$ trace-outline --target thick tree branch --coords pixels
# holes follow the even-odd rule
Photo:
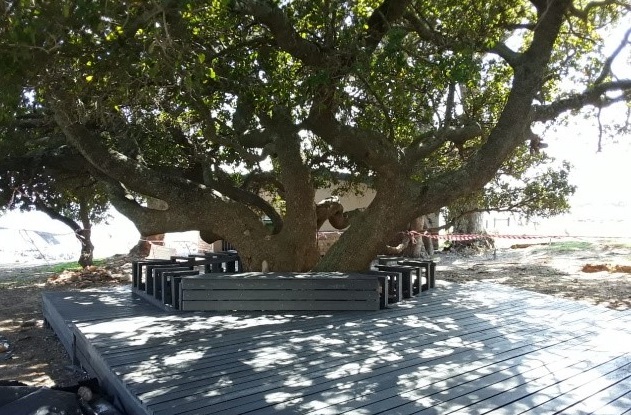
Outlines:
[[[285,193],[285,189],[283,184],[279,181],[277,176],[272,172],[261,172],[253,171],[244,177],[244,179],[241,188],[252,192],[259,193],[263,190],[265,186],[273,186],[281,197],[283,197]]]
[[[517,66],[522,55],[519,53],[514,51],[502,42],[498,42],[488,51],[497,55],[503,59],[512,67]]]
[[[257,22],[267,27],[279,47],[310,66],[320,67],[324,65],[327,59],[326,55],[317,44],[303,38],[294,28],[292,23],[286,14],[278,7],[269,2],[262,0],[237,0],[232,3],[234,12],[253,17]]]
[[[153,171],[147,166],[105,146],[95,134],[82,124],[72,122],[62,110],[55,108],[55,118],[70,142],[94,168],[115,179],[126,183],[136,189],[143,189],[149,195],[163,200],[177,197],[166,183],[175,183],[192,189],[195,185],[187,181]]]
[[[41,199],[37,198],[35,202],[36,209],[48,215],[51,219],[60,221],[61,222],[72,229],[76,237],[82,246],[80,260],[77,262],[84,267],[88,266],[92,264],[94,247],[90,239],[91,229],[91,225],[89,219],[89,212],[86,204],[82,200],[79,204],[80,214],[83,225],[83,228],[75,221],[45,204]]]
[[[425,21],[420,18],[417,14],[410,10],[409,10],[404,13],[404,17],[410,25],[412,29],[422,40],[432,43],[440,48],[444,47],[450,43],[443,35],[437,32]]]
[[[47,205],[40,199],[36,197],[35,204],[35,208],[49,216],[51,219],[59,221],[73,230],[73,232],[77,233],[83,229],[77,222],[70,218],[61,214]]]
[[[439,148],[446,142],[452,142],[456,144],[463,144],[467,141],[480,136],[483,132],[482,127],[478,124],[473,124],[456,128],[454,127],[449,127],[419,135],[408,147],[405,152],[405,160],[411,167],[416,165]]]
[[[286,234],[297,231],[308,234],[316,232],[315,223],[315,210],[313,203],[315,196],[310,169],[303,163],[300,143],[299,130],[292,119],[290,109],[277,106],[273,111],[271,116],[262,113],[258,115],[264,126],[274,140],[276,160],[278,164],[277,174],[284,190],[285,212],[284,220],[286,224]]]
[[[567,9],[570,4],[570,0],[549,0],[545,11],[539,19],[532,41],[515,70],[512,88],[500,117],[481,148],[466,160],[465,164],[461,169],[444,173],[428,182],[417,185],[414,191],[416,195],[413,199],[414,203],[423,205],[423,210],[413,210],[413,214],[417,216],[438,210],[446,203],[450,203],[474,190],[481,188],[492,179],[501,165],[516,147],[523,143],[525,131],[532,121],[532,102],[542,84],[550,57]],[[422,150],[419,154],[426,154]]]
[[[232,7],[236,12],[253,17],[256,21],[269,29],[277,45],[282,49],[309,66],[334,68],[337,75],[347,73],[357,57],[359,50],[338,53],[334,55],[326,52],[323,47],[302,37],[295,29],[291,21],[281,8],[262,0],[235,0]],[[375,50],[394,22],[402,17],[411,0],[384,0],[373,12],[367,21],[367,26],[363,42],[363,52],[369,54]]]
[[[100,139],[97,134],[87,129],[84,125],[72,121],[59,102],[51,101],[57,122],[69,141],[104,179],[114,184],[121,182],[136,192],[168,202],[169,208],[163,211],[139,209],[131,204],[131,199],[118,198],[116,207],[128,209],[130,216],[135,218],[134,223],[145,223],[144,234],[150,235],[158,233],[182,231],[205,227],[225,236],[246,235],[254,241],[261,239],[268,233],[259,216],[245,205],[225,200],[218,196],[208,187],[183,178],[160,173],[107,147]],[[200,218],[183,213],[190,208],[210,212],[206,217]]]
[[[0,171],[22,171],[26,169],[35,169],[50,170],[61,173],[84,173],[88,170],[88,166],[84,158],[75,152],[71,151],[66,151],[70,149],[58,149],[55,151],[49,151],[33,152],[20,156],[0,158]]]
[[[273,142],[271,138],[269,133],[263,130],[253,130],[241,134],[238,138],[240,145],[247,148],[259,148],[263,149]]]
[[[247,146],[242,145],[239,138],[244,137],[225,137],[216,133],[213,123],[211,122],[203,124],[203,135],[207,142],[217,144],[233,150],[245,161],[252,164],[258,164],[267,158],[266,152],[258,154],[248,151]],[[264,139],[264,131],[260,132],[260,137]],[[248,138],[253,138],[254,136],[250,134]]]
[[[234,186],[231,180],[222,172],[216,170],[214,176],[204,181],[207,185],[221,193],[223,195],[235,201],[252,207],[259,210],[268,216],[274,225],[272,233],[275,234],[279,233],[283,227],[283,219],[274,207],[256,193],[240,188]]]
[[[349,157],[353,162],[378,172],[382,173],[388,177],[394,177],[397,171],[398,163],[397,151],[394,145],[384,134],[374,131],[369,131],[343,124],[336,119],[331,106],[335,95],[330,89],[323,88],[312,105],[308,116],[302,126],[312,131],[329,144],[336,151]]]
[[[216,125],[218,124],[224,127],[228,131],[233,130],[212,116],[212,112],[207,107],[203,99],[196,97],[191,97],[190,101],[192,106],[200,115],[208,121],[201,124],[202,133],[206,142],[220,145],[233,150],[245,161],[253,164],[257,164],[264,160],[267,156],[264,152],[261,154],[256,154],[248,150],[250,148],[260,148],[269,143],[269,139],[265,137],[264,132],[256,131],[247,135],[244,134],[246,128],[243,115],[244,109],[248,107],[242,104],[243,99],[239,99],[239,104],[233,118],[234,132],[231,136],[225,136],[217,133]],[[254,114],[249,114],[248,118],[252,118]]]
[[[444,49],[454,44],[454,42],[432,28],[428,23],[424,21],[416,14],[412,11],[406,11],[403,16],[411,26],[412,30],[423,40],[431,43],[440,49]],[[511,67],[516,65],[520,57],[520,53],[514,51],[502,42],[498,42],[495,46],[487,51],[497,55],[504,59]]]
[[[532,121],[548,121],[554,119],[566,111],[577,110],[589,105],[600,107],[605,107],[621,101],[631,101],[631,80],[622,80],[614,82],[603,83],[590,88],[583,92],[566,98],[560,99],[548,105],[538,105],[533,107],[533,112]],[[606,93],[617,92],[620,94],[616,97],[607,97]]]
[[[49,117],[43,114],[29,114],[27,115],[19,116],[15,118],[14,126],[19,129],[41,129],[51,131],[54,129],[55,125],[54,121]]]
[[[363,212],[365,209],[356,209],[351,211],[345,212],[343,206],[340,202],[338,197],[330,197],[321,201],[316,204],[317,227],[318,231],[327,220],[335,229],[342,230],[350,226],[352,219]]]
[[[383,38],[390,29],[392,24],[403,16],[406,9],[412,1],[410,0],[384,0],[379,7],[377,7],[369,18],[367,22],[368,27],[366,31],[365,46],[367,51],[370,53],[375,50]]]
[[[166,210],[157,210],[142,206],[132,197],[120,183],[110,180],[105,182],[110,196],[110,202],[118,211],[131,220],[142,235],[152,235],[169,232],[174,232],[181,231],[185,229],[195,229],[196,223],[189,221],[185,215],[174,215]]]

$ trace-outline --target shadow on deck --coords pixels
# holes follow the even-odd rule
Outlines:
[[[343,414],[413,414],[482,413],[502,414],[533,413],[631,413],[631,313],[615,311],[489,283],[446,284],[386,310],[354,312],[260,312],[166,313],[123,291],[44,293],[44,315],[75,360],[97,377],[129,414],[239,414],[250,413]]]

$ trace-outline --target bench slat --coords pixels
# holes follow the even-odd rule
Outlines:
[[[278,310],[309,311],[332,311],[351,310],[355,311],[362,310],[379,310],[379,301],[370,302],[368,301],[276,301],[262,300],[260,301],[182,301],[181,309],[184,311],[231,311],[235,310],[244,311],[274,311]]]
[[[331,290],[345,290],[349,289],[358,290],[377,290],[378,284],[377,278],[367,279],[360,279],[348,281],[324,278],[318,279],[284,279],[280,280],[262,279],[250,279],[246,280],[238,279],[227,279],[220,277],[212,277],[204,278],[190,277],[181,279],[181,287],[185,290],[197,289],[201,290],[205,289],[209,290],[234,289],[262,290],[277,289]]]
[[[379,277],[363,274],[321,273],[259,273],[252,272],[235,274],[206,274],[179,278],[179,308],[186,311],[273,310],[378,310],[383,303]]]
[[[215,301],[230,301],[271,300],[277,301],[290,300],[326,300],[337,301],[372,300],[376,301],[379,300],[379,292],[375,290],[368,291],[361,291],[345,290],[341,291],[323,290],[249,290],[184,290],[182,293],[182,301],[198,301],[202,300]]]

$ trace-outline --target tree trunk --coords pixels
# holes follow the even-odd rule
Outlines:
[[[79,201],[79,218],[82,223],[83,229],[76,230],[75,234],[81,243],[81,254],[78,262],[84,268],[93,265],[93,258],[94,246],[91,241],[90,205],[83,197]]]
[[[403,188],[405,184],[401,182],[388,182],[377,186],[377,193],[370,206],[363,212],[353,219],[350,226],[317,264],[314,270],[322,271],[360,272],[367,270],[371,262],[382,250],[390,238],[398,232],[407,229],[410,217],[414,217],[414,213],[418,206],[409,198],[404,198],[405,192]],[[396,209],[391,208],[396,205]]]
[[[422,258],[427,257],[429,253],[426,249],[425,241],[426,237],[418,236],[414,236],[411,240],[407,247],[403,250],[402,255],[403,256],[411,258]],[[421,216],[416,218],[411,222],[409,227],[409,231],[416,233],[421,234],[425,231],[426,227],[426,218],[423,216]]]
[[[91,227],[89,213],[89,205],[84,201],[80,199],[79,213],[81,220],[83,223],[83,228],[74,220],[64,215],[45,204],[44,201],[38,199],[35,203],[36,209],[43,212],[53,219],[62,222],[73,230],[81,245],[81,249],[80,256],[77,262],[84,268],[93,264],[93,256],[94,246],[91,241]]]
[[[475,212],[471,213],[468,213],[464,215],[455,222],[454,227],[454,234],[469,234],[476,235],[483,234],[485,231],[483,224],[483,217],[481,212]]]
[[[439,249],[439,239],[438,239],[440,223],[440,212],[436,212],[429,214],[425,215],[426,220],[426,224],[428,232],[433,237],[424,237],[423,240],[427,252],[431,255],[433,255],[435,251]]]
[[[150,253],[152,245],[157,245],[164,246],[165,233],[150,235],[141,235],[136,245],[132,247],[128,254],[133,257],[146,258]],[[146,196],[148,209],[163,210],[168,209],[168,204],[162,200]]]
[[[91,229],[82,229],[75,232],[76,237],[80,241],[81,245],[81,253],[78,262],[83,268],[93,265],[93,260],[94,246],[91,241]]]
[[[478,207],[474,205],[470,205],[466,207],[472,211],[463,215],[454,222],[454,234],[472,235],[466,239],[453,242],[451,246],[455,249],[470,248],[477,250],[493,247],[494,243],[492,239],[487,236],[483,221],[483,213],[478,211],[473,211]]]
[[[164,246],[165,234],[157,234],[155,235],[151,235],[145,236],[141,235],[136,245],[132,247],[128,254],[133,257],[144,258],[150,255],[151,247],[153,245],[157,245]]]
[[[312,270],[319,258],[316,235],[315,232],[308,237],[290,238],[281,235],[280,239],[271,239],[269,243],[264,244],[257,249],[247,249],[241,250],[238,245],[235,245],[240,254],[245,271],[260,271],[265,270],[279,272],[304,272]]]

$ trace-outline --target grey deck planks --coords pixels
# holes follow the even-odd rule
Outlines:
[[[621,415],[626,413],[631,412],[631,391],[629,391],[628,383],[620,383],[618,389],[625,390],[624,394],[615,398],[614,398],[601,407],[591,412],[585,412],[588,414],[611,415]]]
[[[631,391],[631,372],[629,365],[631,314],[486,283],[453,285],[426,293],[386,310],[355,312],[264,312],[168,314],[126,294],[45,294],[43,311],[60,337],[77,340],[79,358],[88,360],[92,370],[105,372],[108,386],[121,396],[120,403],[133,413],[177,414],[230,413],[370,414],[375,413],[478,413],[505,414],[547,408],[553,412],[568,407],[568,413],[625,413]],[[608,333],[628,346],[616,348],[605,340]]]
[[[331,388],[326,385],[320,385],[322,390],[326,393],[330,395],[331,393]],[[244,401],[244,397],[242,394],[241,396],[232,396],[236,399],[238,397],[239,399],[239,403],[245,402]],[[381,374],[379,377],[381,381],[382,381],[386,380],[389,376]],[[372,391],[370,397],[374,396],[374,391]],[[440,363],[435,360],[431,362],[434,363]],[[225,406],[222,406],[221,409],[226,409]],[[251,408],[244,408],[244,410],[247,409],[253,409]],[[335,413],[338,411],[336,410],[331,413]],[[474,356],[468,355],[470,356],[468,357],[476,357]]]
[[[142,354],[145,347],[151,352],[161,348],[172,348],[176,342],[181,347],[194,343],[198,345],[210,342],[216,348],[221,346],[234,347],[242,343],[249,343],[253,337],[258,335],[269,336],[269,332],[258,330],[249,330],[242,335],[231,336],[228,340],[221,335],[215,337],[206,335],[204,328],[198,326],[199,331],[188,337],[178,337],[174,342],[164,345],[164,340],[153,342],[157,339],[151,339],[152,343],[148,348],[146,343],[136,348]],[[492,322],[480,322],[479,317],[472,316],[472,311],[467,311],[463,313],[455,313],[446,321],[442,321],[445,317],[440,311],[431,313],[426,310],[422,316],[435,322],[424,326],[428,332],[449,337],[459,333],[455,331],[460,329],[464,333],[474,332],[479,327],[496,327]],[[326,327],[320,322],[311,323],[307,321],[302,322],[300,330],[304,333],[328,333],[339,328],[334,318],[328,318]],[[389,327],[374,327],[374,335],[391,335],[395,332],[406,331],[414,331],[416,327],[411,326],[402,329],[397,326],[393,329]],[[276,327],[275,339],[269,339],[268,342],[275,341],[281,344],[283,340],[282,335],[289,332]],[[414,317],[413,310],[405,310],[404,314],[389,314],[389,319],[398,318]],[[116,348],[109,353],[122,355],[124,357],[130,356],[129,351]],[[348,323],[358,319],[358,316],[346,315],[343,322]],[[508,308],[496,308],[492,312],[500,312],[508,310]],[[364,324],[370,324],[366,321],[369,315],[364,316]],[[381,324],[380,320],[376,320],[376,326]],[[453,327],[454,324],[459,324],[459,328]],[[451,326],[451,330],[448,331],[446,326]]]

